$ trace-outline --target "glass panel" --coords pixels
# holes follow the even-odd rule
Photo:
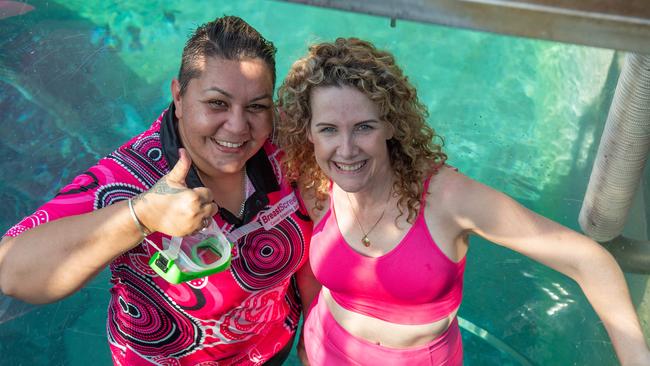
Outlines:
[[[272,1],[198,1],[190,3],[155,0],[134,1],[40,0],[22,8],[11,2],[0,3],[0,108],[3,112],[0,145],[0,228],[3,232],[54,194],[73,177],[131,137],[147,128],[170,102],[169,82],[177,73],[182,47],[191,29],[222,14],[240,15],[277,44],[278,85],[295,59],[305,53],[308,43],[347,35],[365,38],[394,53],[430,111],[429,122],[445,140],[449,163],[471,177],[507,193],[530,208],[576,230],[580,206],[619,71],[619,55],[613,51],[489,34],[402,21],[391,27],[389,19]],[[466,365],[566,365],[581,364],[616,365],[616,360],[603,327],[574,281],[523,257],[481,240],[473,240],[468,258],[463,304],[460,310]],[[5,364],[54,365],[111,365],[105,329],[110,274],[106,271],[74,295],[55,304],[25,309],[23,304],[3,298],[0,307],[0,353]],[[635,301],[640,302],[648,276],[629,276]],[[298,365],[294,352],[287,364]]]

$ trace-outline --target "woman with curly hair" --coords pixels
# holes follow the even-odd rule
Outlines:
[[[310,365],[462,365],[461,337],[456,316],[462,297],[463,276],[469,235],[476,235],[530,257],[569,276],[578,282],[606,327],[622,364],[650,364],[650,356],[621,271],[610,254],[590,239],[528,210],[507,196],[473,180],[445,164],[446,156],[433,141],[436,133],[425,123],[426,109],[419,101],[416,92],[391,55],[362,40],[338,38],[334,43],[322,43],[311,46],[307,55],[293,65],[279,91],[281,121],[278,127],[279,143],[286,153],[284,163],[289,180],[297,182],[314,222],[310,258],[311,268],[323,286],[305,319],[304,340]]]

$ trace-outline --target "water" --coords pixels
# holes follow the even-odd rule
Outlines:
[[[269,1],[221,1],[173,2],[154,0],[135,2],[79,1],[31,1],[34,11],[0,20],[0,105],[2,112],[0,150],[0,228],[2,232],[56,193],[62,185],[133,135],[145,129],[170,101],[169,82],[177,72],[181,51],[188,34],[198,25],[224,14],[240,15],[277,44],[279,81],[309,43],[344,36],[364,37],[393,52],[417,88],[430,113],[429,123],[444,137],[451,164],[469,176],[507,193],[530,208],[574,229],[595,153],[620,68],[618,55],[612,51],[509,37],[399,21],[393,29],[388,19]],[[479,240],[473,240],[468,258],[463,304],[460,313],[467,365],[616,365],[616,360],[604,328],[574,282],[513,252]],[[0,297],[0,365],[110,365],[105,329],[109,274],[104,272],[76,294],[58,303],[37,307]],[[639,303],[648,278],[644,276],[628,276],[635,303]],[[288,363],[298,365],[294,353]]]

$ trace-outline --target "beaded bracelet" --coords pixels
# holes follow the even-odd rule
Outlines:
[[[132,198],[128,198],[128,206],[133,220],[140,231],[145,238],[147,236],[152,233],[143,225],[137,216],[133,207]]]

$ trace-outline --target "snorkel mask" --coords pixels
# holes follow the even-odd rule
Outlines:
[[[231,249],[232,245],[218,227],[215,221],[211,217],[209,226],[194,234],[183,237],[173,237],[169,240],[163,240],[164,251],[159,249],[149,260],[149,266],[159,275],[167,281],[173,284],[177,284],[227,270],[231,261]]]

